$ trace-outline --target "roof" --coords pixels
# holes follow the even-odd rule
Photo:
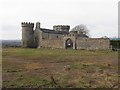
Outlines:
[[[57,31],[50,29],[41,28],[41,32],[42,31],[46,33],[59,34],[69,34],[69,32],[61,31]]]
[[[78,34],[78,37],[84,37],[88,38],[88,36],[84,34]]]

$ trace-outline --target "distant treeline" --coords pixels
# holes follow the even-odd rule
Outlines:
[[[21,45],[21,40],[3,40],[1,41],[2,43],[2,47],[21,47],[22,43]]]
[[[111,45],[113,50],[120,50],[120,40],[110,40],[110,45]]]

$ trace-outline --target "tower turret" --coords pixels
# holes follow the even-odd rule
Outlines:
[[[54,25],[53,28],[53,30],[58,31],[62,31],[69,32],[70,26],[68,25]]]
[[[23,22],[21,23],[22,29],[22,46],[24,47],[33,48],[34,46],[34,32],[33,27],[34,29],[34,23],[29,23],[31,22],[27,23],[29,22]]]
[[[36,22],[36,29],[39,29],[40,31],[40,22]]]
[[[75,36],[77,37],[78,35],[77,31],[70,31],[70,35]]]
[[[36,47],[39,48],[41,47],[42,37],[42,32],[40,26],[40,22],[37,22],[36,25],[35,31],[34,32],[36,44]]]

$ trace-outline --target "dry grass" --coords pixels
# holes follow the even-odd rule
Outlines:
[[[118,54],[117,52],[109,51],[94,51],[76,50],[72,50],[52,49],[33,49],[13,48],[3,48],[3,87],[10,87],[14,88],[23,87],[69,87],[88,88],[110,88],[112,87],[117,88],[118,86]]]

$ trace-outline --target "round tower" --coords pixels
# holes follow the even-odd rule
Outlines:
[[[42,36],[42,32],[40,26],[40,22],[37,22],[36,25],[35,31],[34,32],[36,44],[36,47],[39,48],[41,47]]]
[[[53,30],[58,31],[62,31],[69,32],[70,26],[68,25],[54,25],[53,28]]]
[[[34,46],[34,33],[33,29],[34,27],[34,23],[32,23],[28,22],[30,23],[24,22],[21,23],[22,29],[22,46],[26,48],[33,48]]]

